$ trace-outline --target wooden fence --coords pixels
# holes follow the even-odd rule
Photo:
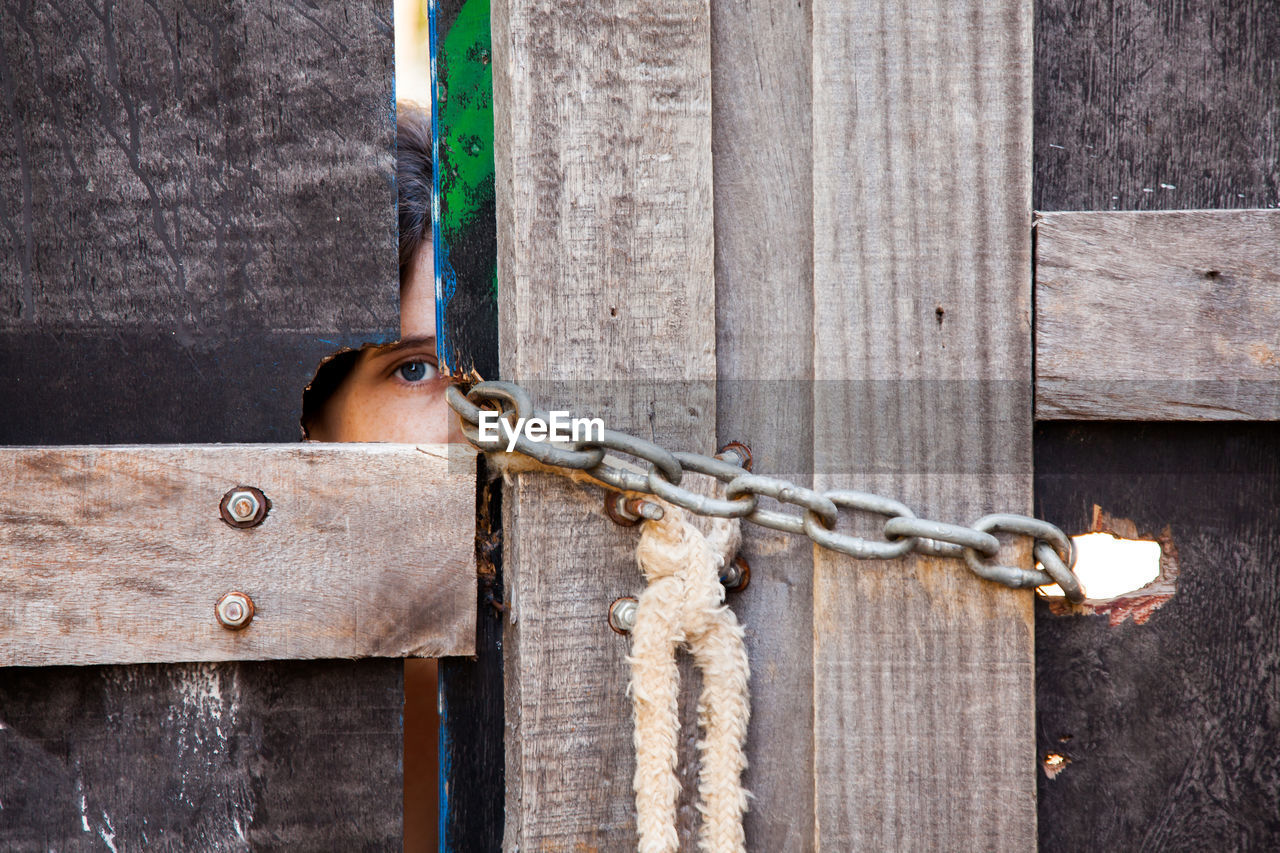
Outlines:
[[[541,404],[586,412],[672,447],[707,452],[734,438],[752,445],[758,471],[891,494],[931,517],[966,523],[989,511],[1033,512],[1080,534],[1101,509],[1175,548],[1180,572],[1174,597],[1139,618],[1062,614],[937,558],[856,562],[781,534],[749,530],[752,585],[731,603],[747,627],[752,670],[750,850],[1267,848],[1279,836],[1276,727],[1277,405],[1277,176],[1279,24],[1246,0],[1088,5],[1026,0],[763,4],[625,0],[603,5],[495,0],[490,11],[492,103],[481,86],[465,94],[493,114],[492,264],[457,254],[444,314],[452,355],[539,388]],[[606,628],[608,602],[639,589],[633,535],[603,518],[598,495],[537,475],[520,475],[504,490],[482,477],[472,526],[473,470],[363,447],[313,457],[303,449],[4,450],[0,644],[11,667],[0,672],[0,844],[7,849],[398,849],[401,835],[401,670],[395,654],[476,652],[442,665],[444,850],[621,850],[635,846],[626,642]],[[394,336],[390,11],[368,2],[330,6],[52,1],[8,8],[0,20],[0,250],[3,441],[10,444],[276,442],[294,439],[300,389],[326,351]],[[187,615],[247,559],[290,626],[261,646],[236,643]],[[211,514],[238,464],[281,483],[272,532],[230,530]],[[447,537],[398,540],[385,513],[427,504]],[[83,561],[68,542],[86,545],[110,619],[61,580]],[[686,788],[680,837],[694,849],[692,707],[682,735]],[[436,10],[466,19],[484,41],[475,0]],[[370,661],[207,662],[368,655]],[[173,578],[214,553],[219,569]],[[314,590],[351,578],[344,596]]]

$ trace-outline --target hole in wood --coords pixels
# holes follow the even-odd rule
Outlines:
[[[1110,515],[1095,505],[1089,532],[1072,537],[1077,549],[1076,573],[1085,591],[1086,601],[1075,607],[1066,602],[1058,585],[1045,587],[1037,592],[1047,599],[1053,613],[1075,613],[1086,612],[1109,615],[1113,627],[1131,618],[1140,626],[1176,592],[1178,569],[1177,553],[1169,527],[1158,532],[1140,531],[1132,520]]]
[[[1072,537],[1077,550],[1076,572],[1089,600],[1110,600],[1139,590],[1156,580],[1159,575],[1161,548],[1157,541],[1124,539],[1108,533],[1091,533]],[[1042,588],[1042,594],[1048,597],[1062,597],[1063,593],[1058,585]]]
[[[1062,754],[1056,753],[1049,753],[1042,758],[1041,765],[1044,772],[1047,778],[1052,779],[1056,778],[1071,762],[1070,758]]]

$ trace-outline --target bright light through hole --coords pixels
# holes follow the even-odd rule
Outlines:
[[[1140,589],[1158,578],[1160,570],[1161,545],[1156,541],[1122,539],[1107,533],[1093,533],[1072,537],[1077,549],[1077,559],[1075,570],[1088,599],[1095,600],[1112,599]],[[1056,585],[1042,587],[1042,593],[1048,597],[1064,597],[1061,588]]]

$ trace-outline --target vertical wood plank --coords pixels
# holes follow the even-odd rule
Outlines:
[[[790,4],[712,3],[713,160],[715,197],[718,445],[738,440],[751,446],[757,471],[808,485],[812,477],[813,347],[810,3]],[[745,820],[748,849],[784,853],[812,849],[813,791],[799,781],[812,778],[813,731],[807,722],[812,716],[812,550],[807,539],[746,524],[742,552],[753,570],[749,588],[728,598],[745,627],[752,674],[752,717],[748,737],[749,765],[743,779],[754,798]]]
[[[498,338],[496,276],[497,261],[493,145],[493,92],[490,0],[441,0],[430,5],[434,63],[435,169],[439,207],[436,225],[436,256],[442,307],[440,314],[441,354],[453,369],[473,368],[483,377],[497,377]],[[439,847],[442,853],[489,853],[501,849],[505,803],[503,661],[501,481],[488,478],[482,456],[476,506],[478,575],[476,657],[443,659],[439,662]]]
[[[815,4],[813,24],[815,427],[815,481],[820,487],[853,486],[891,494],[933,519],[966,523],[989,511],[1031,510],[1030,183],[1031,121],[1031,3],[1027,0],[895,3]],[[912,558],[889,562],[862,562],[818,551],[814,580],[815,770],[818,847],[825,850],[874,849],[1030,850],[1035,843],[1032,596],[979,581],[958,562]]]
[[[592,4],[564,4],[541,0],[500,0],[493,5],[494,80],[501,374],[530,384],[542,406],[599,415],[612,427],[638,432],[669,445],[714,450],[714,285],[712,218],[709,15],[706,0],[621,0]],[[635,845],[630,707],[625,693],[627,644],[607,629],[606,612],[612,598],[637,591],[642,583],[634,563],[635,532],[618,529],[600,515],[600,492],[576,490],[551,477],[520,476],[507,496],[505,571],[509,617],[506,632],[507,784],[505,850],[624,849]]]
[[[382,0],[329,3],[44,0],[38,3],[4,2],[0,28],[0,402],[0,444],[297,441],[302,388],[323,356],[344,345],[395,337],[396,307],[391,4]],[[400,850],[402,663],[397,660],[122,667],[10,668],[0,672],[0,847],[7,851],[166,849],[195,850]]]

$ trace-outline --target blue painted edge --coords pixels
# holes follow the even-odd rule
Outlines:
[[[456,369],[449,331],[445,324],[445,307],[456,289],[456,276],[448,257],[448,248],[443,238],[441,224],[441,202],[440,183],[442,142],[439,130],[440,101],[437,68],[438,40],[437,26],[438,10],[437,0],[429,0],[428,6],[431,88],[432,145],[433,168],[432,214],[437,342],[437,357],[441,365],[450,372]]]

